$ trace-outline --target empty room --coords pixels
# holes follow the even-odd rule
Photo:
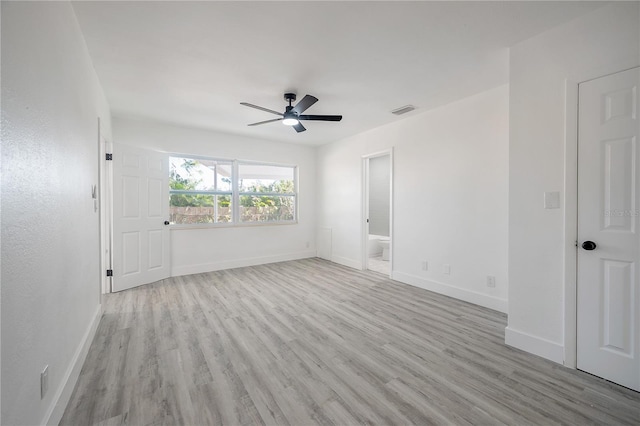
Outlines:
[[[9,1],[1,0],[0,421],[2,425],[467,425],[640,424],[640,181],[639,171],[640,1]]]

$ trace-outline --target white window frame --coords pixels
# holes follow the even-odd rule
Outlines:
[[[234,161],[220,158],[215,158],[193,155],[173,154],[169,154],[169,158],[181,158],[198,160],[212,161],[231,164],[232,170],[232,175],[231,177],[232,183],[230,191],[214,190],[177,190],[169,189],[169,200],[171,200],[171,195],[174,194],[216,195],[229,196],[232,201],[232,210],[233,208],[233,179]],[[171,227],[183,227],[192,228],[198,226],[205,226],[203,227],[214,226],[227,225],[233,222],[234,217],[232,212],[230,222],[199,223],[189,224],[178,224],[172,223]],[[215,197],[214,208],[214,216],[217,220],[218,214],[218,201]]]
[[[272,224],[289,224],[298,222],[298,167],[294,165],[289,165],[283,164],[244,160],[235,160],[233,169],[236,174],[233,181],[234,187],[233,188],[235,197],[233,206],[237,206],[237,214],[238,224],[250,226]],[[237,174],[241,165],[254,165],[293,168],[294,189],[294,193],[284,193],[252,192],[241,192],[239,188],[239,177]],[[245,195],[266,196],[277,196],[294,197],[294,218],[291,220],[285,220],[265,222],[240,222],[240,196],[247,196]]]
[[[297,165],[269,162],[250,160],[230,159],[218,157],[212,157],[197,155],[174,153],[169,153],[169,157],[175,157],[199,160],[226,162],[232,164],[231,201],[231,222],[225,222],[209,223],[177,224],[173,223],[169,226],[174,229],[186,229],[230,227],[271,226],[292,225],[298,223],[299,213],[299,170]],[[240,192],[239,187],[239,165],[255,165],[293,168],[294,184],[294,192],[291,194],[275,193],[268,193]],[[240,222],[240,195],[252,195],[281,196],[294,197],[294,218],[291,220]],[[229,191],[184,191],[184,193],[196,193],[206,195],[229,195]],[[170,190],[170,194],[179,193],[182,191]],[[217,215],[217,203],[214,203],[216,213]]]

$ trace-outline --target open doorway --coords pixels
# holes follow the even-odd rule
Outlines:
[[[364,205],[364,222],[365,226],[363,250],[364,268],[390,276],[392,269],[392,225],[392,155],[390,151],[364,156],[364,190],[365,196]]]

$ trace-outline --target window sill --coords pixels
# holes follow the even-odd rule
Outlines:
[[[169,225],[170,231],[179,231],[186,230],[205,229],[228,228],[260,227],[269,226],[276,226],[297,225],[299,221],[296,220],[292,221],[268,222],[258,222],[236,223],[213,223],[191,224],[173,224]]]

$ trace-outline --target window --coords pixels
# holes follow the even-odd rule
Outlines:
[[[240,163],[238,167],[239,215],[241,222],[268,222],[291,221],[295,219],[296,192],[294,175],[296,170],[292,167],[257,164],[250,164]]]
[[[170,220],[171,224],[265,223],[292,222],[296,220],[297,187],[296,178],[296,167],[289,166],[177,156],[171,156],[170,161]]]
[[[228,161],[178,157],[170,157],[170,222],[176,224],[217,223],[232,221],[232,175],[233,163]]]

